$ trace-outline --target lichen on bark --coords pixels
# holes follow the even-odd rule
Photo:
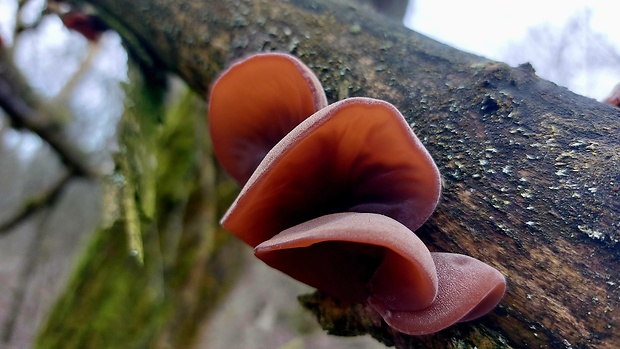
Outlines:
[[[508,279],[508,293],[498,308],[484,319],[433,336],[432,345],[460,347],[464,342],[480,347],[485,343],[498,346],[614,347],[620,340],[620,321],[613,310],[620,308],[619,232],[620,192],[618,188],[620,177],[620,111],[543,80],[527,65],[515,68],[456,50],[408,30],[346,0],[285,1],[246,0],[198,1],[142,0],[127,2],[100,0],[91,2],[99,11],[116,20],[135,42],[169,70],[178,74],[199,94],[205,97],[212,78],[230,61],[253,52],[276,50],[291,52],[308,64],[323,83],[330,101],[357,95],[384,99],[396,105],[437,162],[443,177],[444,191],[436,212],[417,234],[434,250],[466,253],[497,267]],[[416,343],[416,339],[385,331],[382,336],[396,343]],[[322,310],[321,317],[340,313],[335,308]]]

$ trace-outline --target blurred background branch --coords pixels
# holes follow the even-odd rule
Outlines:
[[[52,109],[43,107],[17,70],[10,59],[4,54],[0,53],[0,105],[10,119],[13,127],[26,129],[34,133],[55,150],[57,154],[72,173],[79,176],[93,177],[97,174],[84,162],[84,154],[73,144],[67,141],[67,136],[61,132],[62,125],[56,121],[59,117],[49,114]]]

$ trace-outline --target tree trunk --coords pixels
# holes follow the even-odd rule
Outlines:
[[[481,347],[589,347],[612,348],[620,344],[620,277],[618,241],[620,237],[620,114],[618,110],[538,78],[528,63],[516,68],[459,51],[411,31],[354,2],[342,0],[233,0],[211,1],[174,0],[90,0],[102,17],[124,37],[130,50],[146,65],[161,66],[179,75],[204,97],[212,80],[230,61],[254,52],[276,50],[290,52],[301,58],[319,77],[331,102],[356,95],[385,99],[400,110],[437,162],[443,177],[443,194],[435,215],[417,233],[432,250],[465,253],[496,267],[508,278],[508,292],[498,308],[481,320],[459,325],[433,336],[411,337],[391,332],[384,324],[365,321],[367,310],[356,306],[341,312],[327,311],[336,305],[320,293],[303,299],[304,304],[321,314],[321,323],[334,334],[370,333],[388,344],[416,347],[461,347],[465,345]]]

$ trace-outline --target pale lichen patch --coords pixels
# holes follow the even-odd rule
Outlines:
[[[585,225],[578,225],[578,229],[582,232],[589,236],[590,238],[604,240],[605,236],[602,232],[595,230],[592,229]]]

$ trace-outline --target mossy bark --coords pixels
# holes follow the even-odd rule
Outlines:
[[[417,234],[434,250],[465,253],[495,266],[508,278],[508,293],[500,305],[490,316],[426,337],[409,337],[392,332],[363,307],[343,308],[320,294],[302,301],[314,310],[332,333],[345,334],[369,332],[389,344],[416,347],[590,347],[611,348],[620,343],[620,288],[619,248],[620,230],[620,111],[540,79],[528,64],[515,68],[452,49],[394,23],[353,2],[342,0],[287,1],[243,0],[203,1],[181,0],[138,0],[134,1],[92,0],[100,15],[124,36],[131,51],[140,53],[144,65],[161,65],[180,76],[204,97],[214,76],[233,59],[258,51],[280,50],[298,55],[319,77],[331,102],[356,95],[384,99],[397,106],[433,156],[443,176],[444,193],[435,214]]]
[[[36,344],[39,348],[181,348],[190,347],[208,311],[226,291],[245,261],[240,253],[242,246],[218,227],[217,215],[233,197],[234,187],[229,179],[219,176],[210,149],[206,128],[204,102],[186,87],[175,93],[169,106],[164,105],[165,79],[152,75],[146,79],[132,66],[130,73],[131,84],[127,88],[128,103],[119,127],[120,150],[116,155],[117,171],[104,180],[104,209],[103,225],[96,233],[70,281],[40,332]]]

